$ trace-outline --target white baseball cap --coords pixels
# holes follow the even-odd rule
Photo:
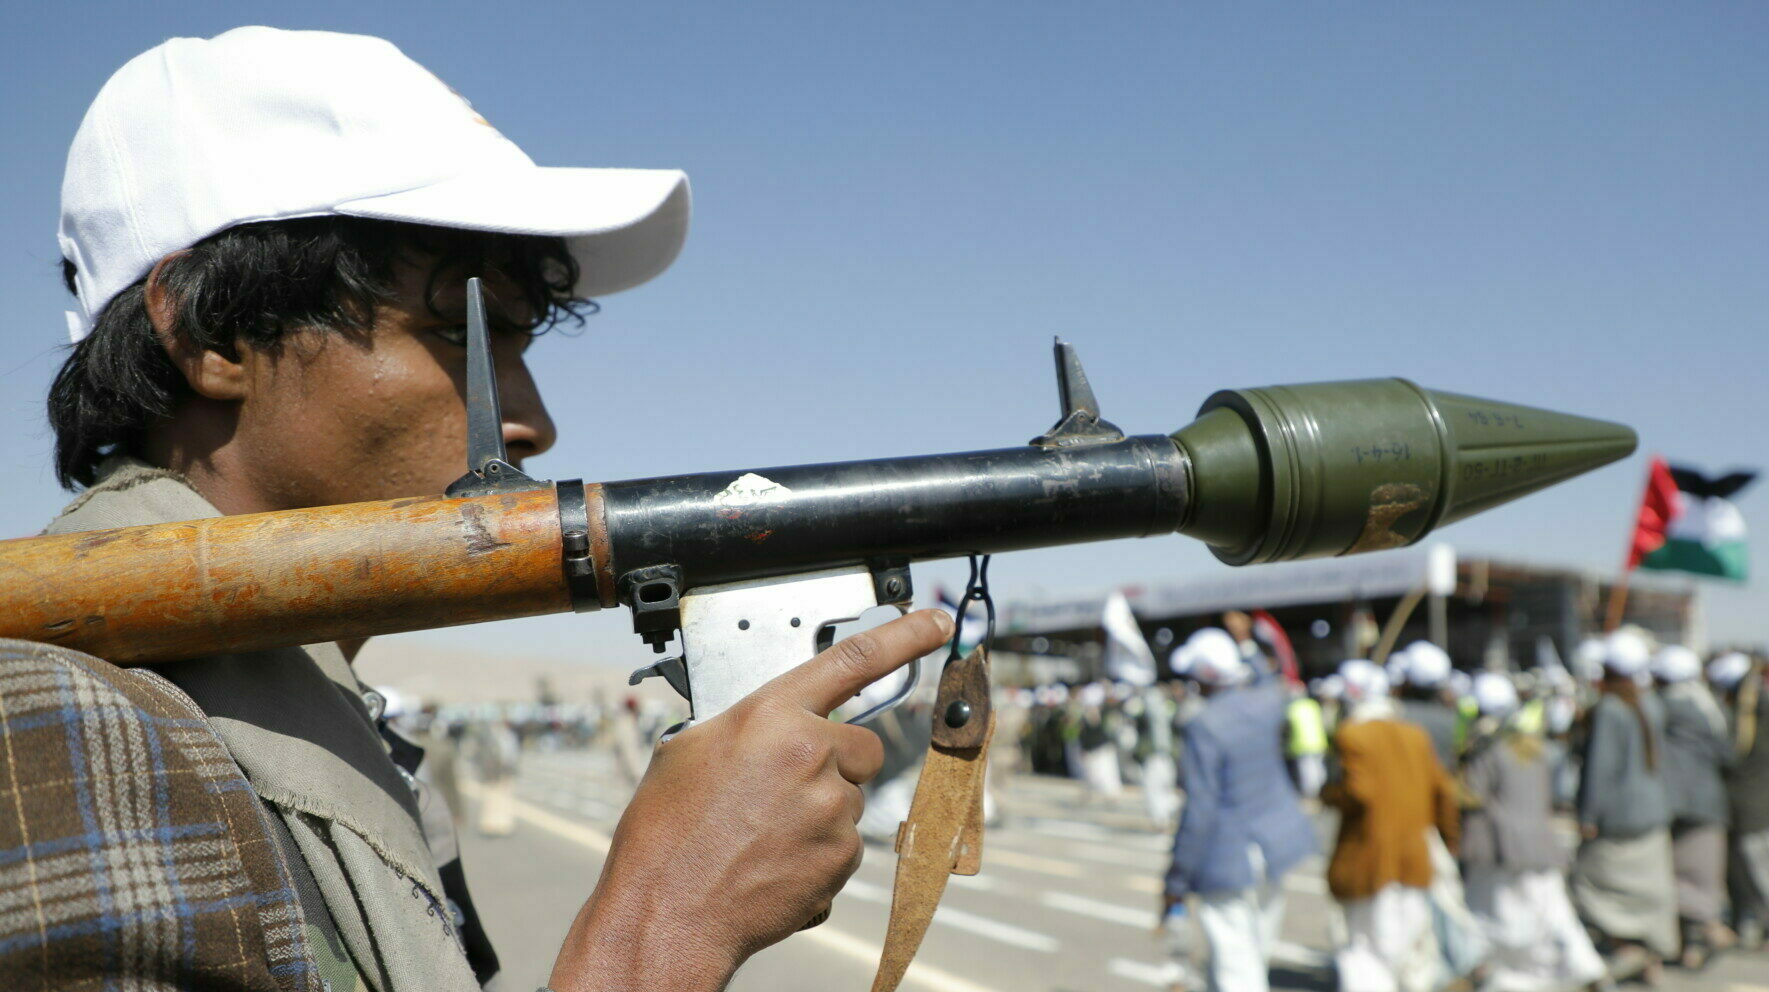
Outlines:
[[[75,265],[80,312],[69,314],[70,337],[78,342],[112,298],[148,273],[160,259],[236,224],[315,216],[349,216],[499,233],[562,236],[582,269],[576,295],[604,295],[639,285],[666,270],[682,248],[691,212],[687,176],[676,170],[539,167],[443,82],[383,39],[357,35],[244,26],[206,40],[178,37],[126,62],[100,90],[73,140],[64,179],[58,239],[63,256]]]
[[[1247,680],[1252,673],[1235,639],[1223,629],[1207,627],[1194,632],[1175,653],[1174,668],[1201,684],[1219,687],[1237,685]]]

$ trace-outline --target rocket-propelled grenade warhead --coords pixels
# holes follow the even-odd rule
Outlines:
[[[1221,560],[1235,565],[1364,552],[1410,545],[1432,530],[1627,456],[1636,448],[1636,433],[1623,425],[1514,404],[1425,389],[1401,378],[1224,390],[1208,398],[1195,421],[1172,436],[1188,465],[1188,505],[1178,531],[1206,542]]]

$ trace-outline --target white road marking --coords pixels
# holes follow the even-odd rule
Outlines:
[[[947,905],[942,905],[935,911],[934,922],[946,925],[1027,950],[1054,953],[1060,948],[1060,941],[1047,935],[973,914]]]
[[[884,888],[855,878],[850,878],[843,888],[840,894],[853,896],[863,901],[888,904],[890,900],[890,891]]]
[[[1089,841],[1102,841],[1114,846],[1136,848],[1158,853],[1167,850],[1168,841],[1161,836],[1145,833],[1140,834],[1115,830],[1088,822],[1048,818],[1029,818],[1024,821],[1027,829],[1051,836]]]
[[[1059,949],[1060,943],[1053,937],[1013,925],[1000,922],[942,904],[936,910],[932,921],[1027,950],[1052,953]],[[891,895],[887,889],[851,878],[842,892],[863,901],[884,905],[890,905]]]
[[[1040,898],[1040,903],[1047,907],[1090,917],[1117,924],[1152,932],[1157,922],[1157,918],[1153,908],[1141,909],[1092,899],[1063,892],[1044,892]]]
[[[1131,849],[1114,849],[1100,845],[1075,842],[1064,845],[1064,850],[1073,857],[1088,861],[1144,869],[1150,873],[1147,877],[1127,876],[1120,879],[1121,884],[1134,891],[1143,892],[1159,891],[1160,885],[1157,876],[1165,875],[1165,856]],[[1310,895],[1325,895],[1329,892],[1325,878],[1317,872],[1310,872],[1300,867],[1284,875],[1283,884],[1287,890]]]
[[[969,876],[965,875],[952,875],[949,880],[949,884],[962,888],[980,891],[992,891],[998,889],[995,880],[991,877],[980,875]]]
[[[1086,874],[1082,867],[1069,862],[1003,849],[998,846],[991,847],[985,842],[983,861],[985,865],[1002,865],[1067,878],[1081,878]]]
[[[1108,971],[1113,975],[1155,986],[1166,987],[1173,983],[1176,970],[1171,962],[1158,965],[1125,958],[1113,958],[1108,961]],[[1273,947],[1272,962],[1307,969],[1319,969],[1330,965],[1331,957],[1328,953],[1291,942],[1280,940]],[[1734,992],[1769,992],[1769,989],[1752,986],[1734,986]]]
[[[1165,870],[1169,859],[1165,853],[1111,847],[1101,844],[1070,842],[1063,847],[1072,856],[1101,863],[1151,870]]]
[[[557,815],[521,799],[512,799],[516,817],[541,829],[606,855],[611,845],[610,836],[592,828]],[[482,796],[482,787],[476,782],[464,779],[460,784],[461,792],[468,797],[477,800]]]
[[[1162,880],[1152,875],[1148,876],[1124,876],[1120,878],[1120,882],[1124,887],[1140,893],[1152,895],[1159,894],[1164,888]]]
[[[1020,898],[1024,891],[1023,887],[1002,882],[997,878],[988,875],[968,876],[950,876],[949,885],[979,891],[995,892],[1008,897]],[[1130,891],[1145,895],[1158,895],[1163,889],[1163,880],[1157,873],[1143,875],[1099,876]],[[996,852],[990,852],[985,855],[986,862]],[[1080,877],[1073,875],[1065,875],[1065,877]]]
[[[1163,988],[1169,987],[1175,981],[1177,970],[1173,963],[1151,964],[1127,958],[1110,958],[1107,963],[1107,971],[1114,976]]]
[[[882,951],[880,946],[848,934],[827,924],[802,932],[798,935],[860,961],[868,970],[875,970]],[[911,963],[905,975],[905,981],[938,992],[997,992],[995,990],[960,977],[952,973],[916,960]]]

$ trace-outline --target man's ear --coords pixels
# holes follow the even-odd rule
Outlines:
[[[197,345],[177,327],[178,302],[161,278],[168,263],[189,252],[180,251],[167,255],[158,261],[148,275],[144,289],[144,301],[149,318],[156,334],[173,363],[198,395],[214,400],[237,401],[245,398],[247,391],[247,372],[239,360]]]

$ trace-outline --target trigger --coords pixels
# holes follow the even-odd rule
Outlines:
[[[645,679],[652,677],[661,677],[685,700],[692,703],[689,681],[686,668],[682,658],[678,656],[663,659],[653,664],[636,669],[629,676],[628,685],[635,686]]]

